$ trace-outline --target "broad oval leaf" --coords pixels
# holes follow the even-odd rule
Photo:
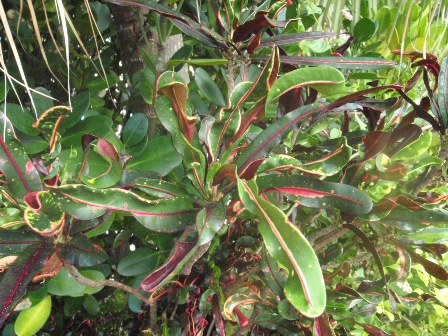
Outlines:
[[[34,335],[44,326],[50,315],[51,311],[52,303],[51,296],[47,295],[44,299],[35,305],[20,312],[14,324],[14,330],[18,336],[30,336]]]
[[[86,286],[77,282],[75,278],[71,275],[64,266],[59,273],[55,276],[50,279],[47,284],[48,293],[55,295],[62,296],[66,296],[77,295],[81,294],[85,290]]]
[[[20,230],[10,230],[0,229],[0,255],[10,255],[19,253],[25,250],[29,246],[33,244],[38,244],[44,239],[39,235],[31,231],[27,230],[26,231]]]
[[[274,190],[297,196],[297,200],[302,205],[315,208],[336,208],[348,213],[358,215],[368,213],[372,208],[373,204],[371,199],[367,194],[355,187],[343,184],[323,181],[298,175],[286,176],[280,176],[273,175],[258,176],[257,183],[261,191],[265,191]]]
[[[289,276],[284,288],[285,296],[293,305],[297,309],[304,315],[311,318],[319,316],[324,311],[326,303],[326,294],[324,281],[321,269],[317,257],[309,243],[297,227],[290,222],[282,211],[262,198],[258,196],[258,192],[257,187],[254,181],[247,181],[238,179],[238,189],[240,197],[247,209],[259,219],[259,230],[262,235],[267,249],[281,266],[288,270]]]
[[[32,230],[42,235],[51,235],[55,234],[60,230],[65,219],[65,214],[55,201],[52,194],[48,191],[43,191],[39,192],[31,192],[24,197],[24,201],[29,206],[25,209],[24,216],[25,221]]]
[[[139,248],[135,250],[128,252],[119,262],[117,268],[118,273],[124,276],[135,276],[141,274],[147,274],[155,269],[160,252],[150,248]]]
[[[123,144],[126,146],[132,146],[138,144],[146,136],[148,127],[148,118],[144,114],[140,113],[135,113],[130,117],[125,126],[123,130]]]
[[[144,150],[136,156],[127,161],[126,168],[132,170],[140,170],[156,172],[164,176],[171,171],[181,163],[182,158],[173,146],[171,136],[158,136],[160,137],[155,137],[149,140]]]
[[[218,87],[212,79],[205,70],[201,68],[197,68],[195,71],[195,81],[200,90],[204,95],[206,99],[219,106],[225,106],[226,104],[221,92]]]

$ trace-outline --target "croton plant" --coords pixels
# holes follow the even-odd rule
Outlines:
[[[90,103],[89,93],[82,92],[73,97],[71,106],[52,106],[41,111],[36,122],[26,108],[18,114],[0,113],[1,218],[0,248],[3,273],[0,286],[0,324],[13,320],[16,334],[33,335],[48,322],[55,331],[81,308],[93,316],[104,313],[113,297],[132,312],[155,317],[155,334],[175,335],[186,329],[191,334],[238,334],[331,335],[353,329],[373,335],[389,335],[406,327],[391,323],[394,315],[424,317],[426,300],[446,310],[441,284],[448,279],[448,272],[444,269],[448,220],[444,164],[447,154],[448,58],[440,63],[433,54],[401,53],[414,72],[402,86],[387,78],[397,63],[382,58],[344,56],[352,43],[361,43],[369,38],[359,33],[328,55],[309,57],[288,55],[288,46],[303,41],[337,37],[331,32],[308,32],[276,35],[289,21],[275,20],[287,3],[279,1],[244,18],[245,13],[223,6],[217,12],[217,32],[198,24],[195,20],[154,2],[118,0],[122,3],[146,7],[170,19],[181,31],[223,54],[227,65],[227,97],[199,62],[191,62],[196,80],[187,85],[174,69],[157,76],[152,101],[158,120],[166,131],[148,139],[148,117],[134,113],[120,131],[110,116],[86,114]],[[417,101],[412,93],[415,85],[423,86],[428,94]],[[172,312],[185,307],[184,320]],[[172,65],[189,61],[173,58]]]

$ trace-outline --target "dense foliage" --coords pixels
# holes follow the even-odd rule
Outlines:
[[[397,7],[371,1],[353,1],[350,8],[326,7],[310,1],[227,1],[157,3],[147,0],[26,2],[10,0],[0,2],[0,63],[3,75],[0,85],[0,198],[0,251],[1,255],[0,322],[4,335],[86,335],[157,334],[170,335],[334,335],[422,335],[448,332],[447,250],[448,228],[446,172],[448,109],[448,75],[446,6],[402,0]],[[183,44],[165,65],[160,62],[172,36],[182,34]],[[126,17],[135,17],[130,29],[139,36],[136,40],[122,38]]]

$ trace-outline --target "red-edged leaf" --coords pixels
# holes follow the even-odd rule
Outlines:
[[[2,326],[14,307],[26,292],[26,289],[29,283],[37,273],[41,270],[47,259],[54,251],[53,245],[44,243],[39,245],[32,245],[25,249],[8,269],[2,279],[0,283],[0,326]]]
[[[225,143],[229,146],[241,137],[246,131],[253,122],[263,120],[265,115],[265,103],[266,101],[264,97],[262,100],[254,104],[250,110],[241,116],[241,122],[240,126],[237,132]]]
[[[46,110],[32,126],[37,129],[43,134],[46,139],[50,141],[49,152],[53,152],[55,148],[57,140],[57,133],[61,122],[63,118],[67,116],[71,111],[71,107],[61,106],[56,106]]]
[[[419,138],[422,133],[422,128],[414,124],[410,125],[406,125],[402,127],[397,128],[393,130],[389,141],[389,145],[385,153],[387,155],[390,157],[411,143],[415,141]]]
[[[351,69],[374,70],[382,69],[387,68],[392,68],[396,66],[395,62],[389,60],[377,58],[363,57],[313,57],[291,56],[281,56],[280,59],[281,63],[284,63],[296,65],[305,65],[312,66],[325,65],[333,67],[340,69]],[[266,60],[262,57],[253,57],[253,61],[263,61]]]
[[[33,192],[28,194],[24,197],[24,201],[28,206],[25,210],[24,217],[25,221],[31,229],[40,234],[46,236],[54,235],[60,231],[65,220],[65,214],[57,204],[54,199],[52,194],[48,191],[43,191],[39,192]]]
[[[28,231],[16,230],[10,230],[0,229],[0,255],[10,255],[19,253],[26,249],[30,245],[35,244],[39,244],[43,239],[41,236],[33,232]]]
[[[101,247],[93,244],[86,236],[80,234],[75,237],[71,239],[68,243],[62,244],[57,244],[57,253],[60,258],[66,262],[72,265],[82,267],[88,267],[97,265],[107,260],[108,258],[107,254],[103,251]]]
[[[196,227],[199,235],[198,242],[199,246],[209,243],[215,236],[224,224],[225,220],[225,207],[222,201],[218,202],[215,202],[208,205],[202,210],[198,213],[196,221]]]
[[[276,21],[271,19],[267,16],[267,12],[263,11],[258,11],[255,16],[254,19],[250,20],[239,26],[235,30],[233,36],[233,42],[237,43],[238,42],[242,42],[249,38],[252,34],[256,34],[265,27],[285,28],[289,21]]]
[[[132,183],[132,187],[140,190],[148,195],[158,198],[190,197],[192,196],[181,186],[172,183],[157,179],[138,178]]]
[[[248,325],[249,323],[249,319],[235,306],[233,309],[233,313],[237,316],[240,327],[242,328]]]
[[[327,32],[302,32],[304,33],[281,34],[281,35],[269,37],[261,39],[259,47],[261,48],[270,46],[275,45],[279,46],[282,45],[294,44],[301,41],[306,40],[315,40],[325,38],[331,38],[338,35],[337,33]]]
[[[392,181],[400,180],[406,176],[408,172],[408,170],[405,164],[398,162],[393,162],[387,169],[387,170],[383,172],[379,171],[377,173],[378,177],[381,179]]]
[[[289,194],[299,196],[297,200],[301,204],[305,206],[320,208],[337,208],[345,212],[357,215],[368,213],[372,208],[372,202],[369,196],[357,188],[343,184],[322,181],[297,175],[287,176],[279,176],[272,174],[271,175],[261,176],[257,177],[257,183],[261,191],[275,190]]]
[[[309,243],[297,227],[290,222],[282,211],[270,203],[258,196],[258,192],[257,187],[254,181],[247,181],[238,179],[238,190],[242,201],[248,210],[256,216],[259,221],[258,227],[267,248],[270,253],[282,267],[288,270],[289,276],[284,288],[285,295],[292,304],[304,315],[310,317],[316,317],[322,314],[325,308],[326,301],[325,286],[318,259]]]
[[[177,242],[171,255],[168,259],[166,263],[151,274],[147,277],[141,282],[141,289],[147,292],[153,291],[157,287],[165,283],[179,272],[182,267],[186,262],[188,257],[197,249],[196,241],[189,241],[187,242]]]
[[[0,129],[5,131],[0,138],[0,170],[5,175],[9,190],[18,198],[23,198],[26,194],[30,192],[42,190],[42,184],[38,173],[33,164],[30,160],[21,144],[17,139],[14,133],[13,126],[3,113],[0,112]]]
[[[393,336],[390,334],[385,332],[381,329],[373,325],[365,324],[360,324],[365,331],[371,336]]]
[[[168,96],[172,102],[174,110],[177,116],[180,130],[187,140],[191,143],[195,132],[194,127],[197,121],[197,119],[187,115],[185,108],[188,97],[188,88],[177,74],[172,72],[165,72],[158,78],[157,85],[158,93]]]

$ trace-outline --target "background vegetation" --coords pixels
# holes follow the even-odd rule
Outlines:
[[[0,145],[0,266],[0,321],[3,335],[322,335],[443,335],[448,333],[447,246],[448,228],[446,172],[448,107],[447,1],[251,1],[239,0],[185,1],[116,0],[108,2],[71,0],[39,1],[5,0],[0,3]]]

